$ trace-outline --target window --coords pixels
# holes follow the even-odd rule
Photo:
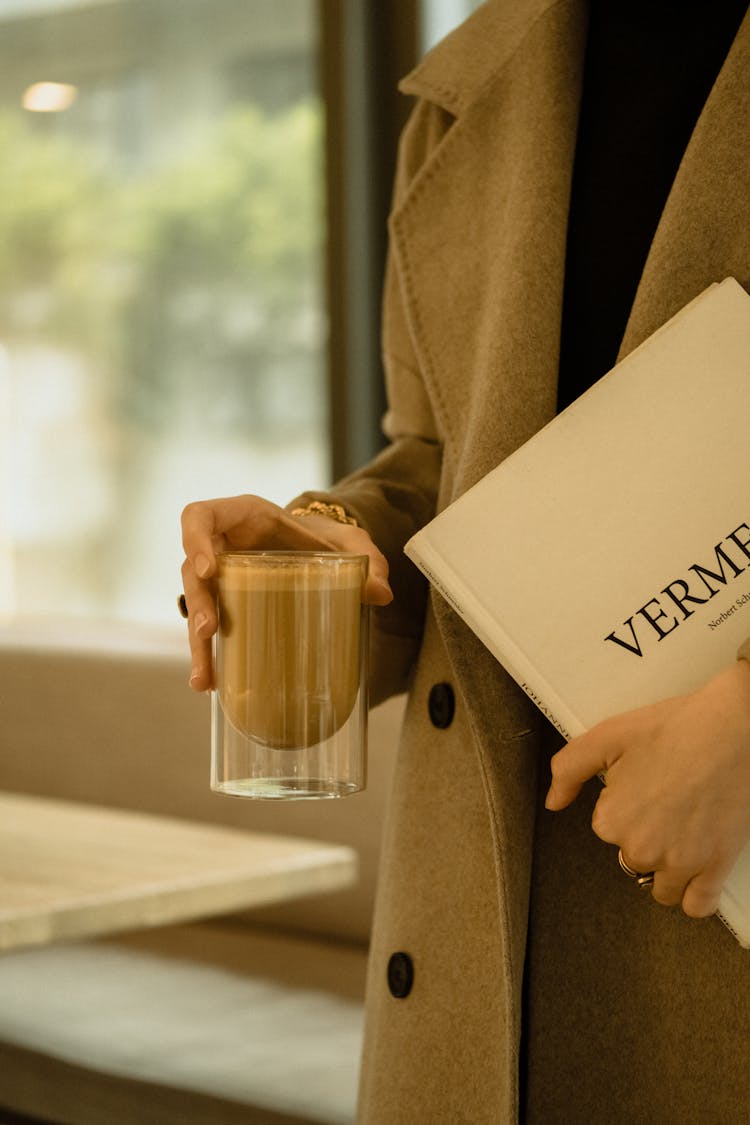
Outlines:
[[[172,618],[180,557],[178,515],[189,499],[250,489],[284,502],[303,484],[324,487],[329,478],[324,259],[324,119],[317,78],[318,18],[314,0],[0,0],[0,151],[4,176],[0,196],[0,614],[68,614],[153,621]]]
[[[421,0],[420,11],[421,32],[420,37],[422,49],[426,51],[470,15],[472,11],[479,6],[480,0]]]
[[[155,0],[0,0],[0,581],[0,620],[53,616],[173,624],[180,560],[178,514],[187,500],[249,490],[283,503],[303,487],[322,487],[376,451],[383,403],[378,337],[385,231],[398,133],[410,106],[395,86],[423,49],[467,15],[474,0]]]

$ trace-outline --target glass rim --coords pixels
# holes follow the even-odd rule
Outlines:
[[[293,565],[297,562],[305,562],[316,561],[322,564],[354,562],[364,561],[369,562],[369,555],[361,553],[331,550],[298,550],[283,548],[285,549],[241,549],[217,552],[217,562],[220,563],[224,560],[266,561],[280,565]]]

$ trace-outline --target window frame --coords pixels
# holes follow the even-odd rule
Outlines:
[[[321,36],[320,85],[326,113],[327,219],[326,287],[329,316],[328,358],[330,397],[330,446],[334,481],[370,459],[385,444],[380,424],[386,406],[380,343],[381,298],[386,256],[387,224],[399,136],[411,104],[398,90],[398,80],[416,64],[419,52],[419,0],[382,0],[375,6],[367,0],[319,0]]]

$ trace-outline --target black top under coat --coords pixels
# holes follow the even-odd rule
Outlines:
[[[748,7],[746,1],[728,0],[696,4],[639,0],[596,0],[591,4],[580,119],[573,178],[566,262],[558,403],[561,410],[614,365],[648,250],[678,167],[697,120]]]

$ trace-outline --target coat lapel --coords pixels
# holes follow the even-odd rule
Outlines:
[[[554,414],[568,210],[585,38],[585,5],[577,0],[486,5],[404,84],[405,89],[437,104],[452,120],[447,131],[401,195],[391,218],[391,253],[421,374],[426,382],[444,452],[441,507],[460,494],[535,432]],[[433,610],[476,736],[477,760],[491,816],[506,973],[508,1089],[514,1089],[518,1070],[519,1019],[533,825],[536,757],[528,736],[537,716],[532,705],[446,603],[436,598]]]
[[[413,341],[435,406],[452,484],[441,498],[442,505],[456,497],[541,427],[554,413],[567,217],[585,40],[585,4],[528,0],[515,6],[485,4],[468,23],[438,46],[402,84],[404,90],[432,101],[456,119],[391,217],[391,245],[403,288]],[[688,146],[654,238],[633,305],[619,355],[624,356],[711,282],[731,274],[750,289],[750,14],[744,20]],[[546,71],[550,81],[518,82],[518,72],[538,75]]]
[[[535,432],[554,412],[567,219],[585,37],[585,6],[579,2],[529,0],[516,6],[489,4],[442,45],[402,86],[436,103],[455,120],[418,173],[391,216],[391,246],[419,364],[430,393],[444,446],[449,487],[440,500],[445,504],[467,488]]]

